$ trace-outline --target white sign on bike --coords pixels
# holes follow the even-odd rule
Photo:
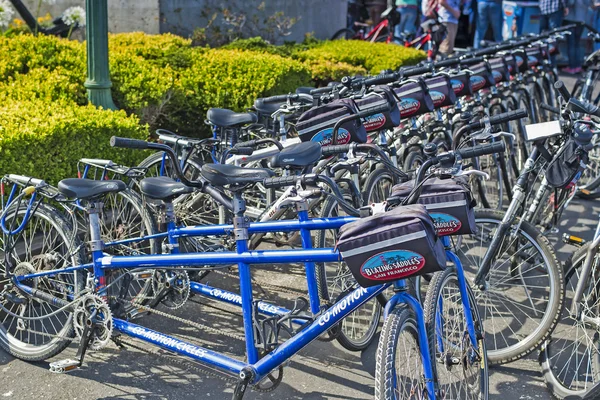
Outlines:
[[[525,133],[525,137],[526,141],[535,141],[548,138],[562,134],[561,126],[559,121],[550,121],[546,122],[526,125]]]

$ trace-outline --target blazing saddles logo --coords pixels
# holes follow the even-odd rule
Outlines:
[[[362,266],[360,270],[361,275],[367,279],[379,281],[400,279],[414,274],[422,268],[425,264],[425,260],[423,256],[414,252],[406,250],[393,250],[377,254],[369,258]]]
[[[465,85],[460,81],[458,80],[451,80],[452,87],[454,92],[457,94],[461,92],[464,88]]]
[[[433,101],[434,105],[434,106],[438,107],[439,106],[444,102],[446,98],[445,94],[440,92],[434,91],[430,91],[430,95]]]
[[[398,105],[400,112],[402,117],[406,117],[411,115],[418,111],[420,107],[420,103],[418,100],[410,98],[405,98],[407,99],[402,99],[402,100]]]
[[[436,230],[439,235],[446,235],[457,232],[461,228],[462,224],[458,219],[453,216],[443,213],[429,213],[432,219]]]
[[[311,141],[318,142],[322,146],[327,146],[333,144],[333,128],[328,128],[320,131],[311,138]],[[346,144],[350,142],[351,136],[347,130],[343,128],[339,128],[337,135],[337,144]]]
[[[383,126],[385,125],[386,119],[385,115],[381,113],[373,115],[367,117],[363,119],[362,120],[364,126],[367,131],[372,131],[377,130]]]

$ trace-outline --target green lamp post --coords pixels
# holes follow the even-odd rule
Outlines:
[[[94,105],[108,109],[117,109],[111,97],[111,83],[109,74],[108,51],[108,19],[107,0],[86,0],[86,28],[87,50],[87,78],[85,82],[89,101]]]

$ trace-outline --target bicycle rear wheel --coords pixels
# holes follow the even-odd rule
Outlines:
[[[66,348],[74,336],[72,312],[57,305],[31,296],[11,284],[11,276],[66,268],[81,264],[80,249],[81,244],[67,221],[54,209],[41,203],[30,218],[25,228],[21,233],[11,236],[3,235],[0,251],[0,307],[0,347],[17,358],[28,361],[42,361],[54,356]],[[82,271],[61,273],[56,275],[25,280],[23,284],[36,289],[44,294],[66,301],[72,301],[84,288],[85,276]],[[26,208],[22,207],[18,209],[8,210],[7,221],[14,221],[17,227],[26,215]]]

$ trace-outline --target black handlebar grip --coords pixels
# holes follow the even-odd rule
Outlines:
[[[424,66],[417,67],[401,68],[400,73],[403,77],[408,77],[426,74],[432,72],[432,66],[431,64],[427,64]]]
[[[121,137],[113,136],[110,140],[111,147],[115,147],[135,149],[149,149],[149,143],[145,141],[136,139],[126,138]]]
[[[234,147],[236,148],[240,148],[246,147],[255,148],[257,145],[258,140],[254,139],[256,140],[252,140],[241,142],[236,143]]]
[[[338,154],[347,153],[350,149],[351,144],[347,144],[343,145],[333,145],[327,146],[322,148],[322,156],[328,156]]]
[[[293,176],[276,177],[272,178],[266,178],[263,182],[263,186],[266,188],[275,188],[291,186],[297,182],[300,177],[291,175]]]
[[[290,100],[294,100],[294,96],[298,97],[297,96],[296,94],[291,95],[285,94],[287,95],[279,95],[267,97],[262,99],[263,103],[276,103],[287,102],[289,98]]]
[[[571,99],[571,95],[569,91],[566,87],[563,81],[559,80],[553,84],[555,88],[563,98],[565,101],[569,101]]]
[[[451,67],[459,65],[461,62],[460,58],[456,57],[452,57],[454,58],[448,58],[448,59],[436,62],[433,64],[434,68],[438,68]]]
[[[230,151],[231,154],[242,155],[252,155],[254,151],[255,150],[251,147],[244,147],[235,145]]]
[[[325,87],[319,88],[311,90],[310,93],[312,95],[317,95],[322,94],[329,93],[336,89],[336,87],[334,86],[327,86]]]
[[[484,61],[486,59],[485,58],[481,56],[476,56],[478,57],[472,57],[466,58],[461,60],[461,65],[466,66],[480,63]]]
[[[520,119],[528,116],[528,111],[524,108],[523,108],[503,113],[490,117],[490,124],[493,125],[501,124],[502,123]]]
[[[399,74],[395,73],[391,73],[393,74],[386,74],[380,75],[373,77],[364,79],[362,83],[366,86],[381,85],[389,83],[396,81],[399,77]]]
[[[587,102],[581,101],[572,97],[568,102],[568,108],[575,112],[582,113],[595,116],[600,117],[600,109],[599,107]]]
[[[463,159],[468,158],[473,158],[485,155],[492,154],[501,153],[506,150],[506,146],[504,141],[495,142],[478,146],[461,149],[454,152],[462,157]]]
[[[363,109],[356,115],[360,118],[365,118],[376,114],[385,112],[390,111],[390,105],[386,103],[375,107]]]

